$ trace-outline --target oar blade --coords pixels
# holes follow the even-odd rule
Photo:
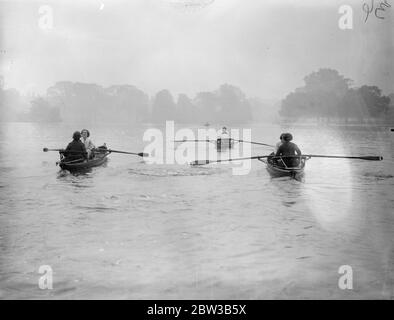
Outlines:
[[[43,147],[43,152],[56,151],[65,151],[62,149],[50,149],[45,147],[44,149]]]
[[[378,161],[382,161],[383,159],[383,157],[381,156],[361,156],[363,157],[359,157],[359,159],[363,160]]]
[[[149,157],[149,155],[150,154],[146,153],[140,152],[142,153],[138,153],[138,156],[143,157]]]

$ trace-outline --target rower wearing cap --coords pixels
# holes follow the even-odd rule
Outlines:
[[[293,141],[293,137],[291,133],[284,133],[281,135],[282,139],[282,143],[278,148],[275,155],[278,156],[289,156],[302,155],[301,151],[295,143],[291,142],[292,139]],[[291,158],[284,158],[286,157],[282,158],[283,162],[289,167],[295,167],[299,165],[299,159],[290,157]]]
[[[218,150],[222,149],[223,148],[231,148],[232,146],[232,139],[231,139],[226,127],[222,127],[222,131],[218,133],[217,142],[217,146]]]
[[[73,133],[73,141],[69,143],[67,147],[63,153],[67,160],[68,161],[81,160],[87,159],[87,154],[85,146],[80,139],[81,138],[81,134],[78,130]]]
[[[223,130],[218,134],[218,138],[225,139],[229,139],[230,137],[229,133],[228,132],[226,127],[225,126],[221,129]]]

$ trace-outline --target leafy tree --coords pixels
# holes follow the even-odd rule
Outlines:
[[[304,116],[311,117],[330,117],[337,116],[341,113],[342,101],[348,91],[351,80],[346,78],[338,73],[338,71],[325,68],[327,69],[320,69],[316,72],[313,72],[304,78],[305,85],[303,87],[296,89],[294,93],[289,94],[283,101],[280,113],[282,116],[295,117],[300,117]]]
[[[361,99],[365,105],[368,111],[370,116],[380,116],[388,113],[389,108],[390,100],[389,96],[382,96],[381,91],[377,86],[370,86],[364,85],[358,89],[358,93]]]
[[[222,84],[217,92],[217,94],[220,108],[217,111],[217,117],[219,121],[236,122],[240,123],[249,121],[252,119],[251,108],[250,104],[245,95],[239,88],[228,84]]]
[[[287,95],[282,101],[280,116],[296,118],[299,117],[339,117],[347,119],[352,118],[356,118],[360,120],[370,116],[377,117],[388,113],[389,108],[390,98],[381,95],[381,90],[375,86],[363,86],[359,88],[350,88],[352,81],[339,74],[336,70],[328,69],[320,69],[319,71],[311,73],[304,78],[305,85],[294,92]]]
[[[64,81],[57,83],[47,90],[47,97],[51,105],[59,108],[65,121],[72,122],[80,122],[91,123],[103,121],[110,122],[122,122],[133,123],[139,121],[143,121],[148,119],[148,110],[149,98],[144,92],[131,85],[115,85],[108,88],[104,88],[95,84],[75,83]]]
[[[148,116],[149,97],[142,91],[131,85],[119,85],[117,86],[112,86],[106,89],[105,91],[109,98],[111,109],[112,114],[115,115],[115,121],[129,122],[133,122],[146,121],[149,115]],[[106,110],[110,109],[107,106]]]
[[[176,106],[177,121],[185,123],[192,123],[199,120],[200,118],[200,113],[196,106],[195,106],[190,98],[185,94],[179,94]]]
[[[281,110],[279,112],[280,116],[286,117],[297,118],[304,115],[309,115],[313,114],[314,102],[309,97],[307,93],[303,92],[293,92],[288,94],[282,102]]]
[[[155,97],[153,102],[152,113],[152,120],[155,122],[162,122],[168,120],[174,120],[176,115],[176,108],[173,97],[172,97],[171,93],[167,90],[163,90],[159,92],[158,92]]]
[[[217,113],[219,109],[220,108],[217,96],[212,92],[200,92],[196,94],[196,96],[193,101],[195,105],[196,105],[200,112],[200,120],[206,122],[206,121],[210,122],[214,122],[217,121],[217,117],[215,115],[216,111]]]

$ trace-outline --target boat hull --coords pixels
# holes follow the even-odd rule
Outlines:
[[[266,164],[266,168],[269,174],[273,177],[284,177],[288,176],[294,178],[301,177],[304,173],[305,163],[306,159],[301,159],[300,165],[296,167],[285,167],[274,163],[272,159],[268,158],[266,159],[268,160],[262,159],[258,159],[261,161]]]
[[[216,141],[216,147],[218,151],[227,150],[233,148],[234,142],[234,140],[233,139],[229,139],[225,138],[226,139],[218,138]]]
[[[82,162],[70,163],[65,162],[64,160],[60,161],[59,165],[62,170],[75,171],[80,171],[103,165],[107,160],[107,156],[111,153],[107,152],[103,154],[97,154],[95,158],[87,161]]]

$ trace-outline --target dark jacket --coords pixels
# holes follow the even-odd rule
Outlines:
[[[87,159],[87,152],[84,144],[79,140],[73,140],[73,141],[69,143],[64,153],[64,157],[65,156],[67,161],[70,161],[80,159]]]
[[[276,153],[276,156],[287,156],[300,155],[302,154],[300,149],[299,149],[297,145],[291,142],[285,142],[281,144]],[[299,165],[299,158],[283,158],[283,160],[286,164],[287,166],[291,167],[295,167]]]

